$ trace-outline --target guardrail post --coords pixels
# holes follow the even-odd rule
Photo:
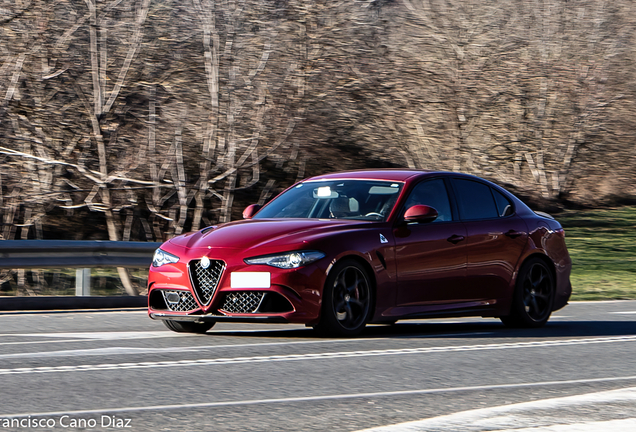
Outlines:
[[[82,268],[80,269],[76,269],[76,282],[75,286],[76,288],[76,296],[90,296],[91,294],[90,280],[91,274],[91,268]]]

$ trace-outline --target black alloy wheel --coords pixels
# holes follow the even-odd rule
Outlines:
[[[554,278],[551,271],[543,260],[537,258],[533,258],[526,262],[521,269],[518,276],[516,287],[511,308],[510,315],[500,318],[505,325],[511,327],[537,328],[545,325],[551,315],[553,303],[555,288]]]
[[[188,321],[163,320],[163,322],[166,327],[171,330],[175,332],[182,333],[196,333],[201,334],[205,333],[212,328],[216,324],[213,322],[208,322],[200,323]]]
[[[326,281],[324,292],[321,321],[316,327],[321,332],[334,336],[355,336],[363,330],[369,318],[372,304],[372,294],[371,283],[366,271],[362,265],[353,260],[344,260],[333,267]]]

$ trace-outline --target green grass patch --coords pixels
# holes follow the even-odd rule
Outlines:
[[[573,287],[572,300],[636,299],[636,207],[623,207],[615,209],[577,211],[568,211],[555,216],[566,230],[566,243],[573,262],[571,279]]]

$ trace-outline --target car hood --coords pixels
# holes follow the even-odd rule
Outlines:
[[[301,249],[311,241],[340,232],[359,229],[363,225],[367,227],[374,222],[363,221],[308,219],[254,219],[231,222],[214,227],[209,227],[199,231],[179,236],[168,241],[172,244],[190,249],[199,248],[219,248],[249,251],[259,249],[259,253],[267,253],[280,251],[286,248]]]

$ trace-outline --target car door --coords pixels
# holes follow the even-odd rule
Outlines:
[[[454,178],[452,184],[460,216],[466,228],[467,236],[466,243],[467,263],[466,276],[467,286],[474,300],[495,301],[507,296],[511,280],[518,261],[527,242],[528,236],[526,223],[514,213],[513,203],[499,191],[487,184],[474,180]]]
[[[409,196],[403,209],[402,214],[413,205],[422,204],[435,208],[438,212],[437,220],[427,223],[399,223],[394,230],[398,288],[397,305],[402,306],[421,306],[445,303],[461,300],[461,291],[465,282],[466,260],[465,243],[466,231],[463,225],[453,213],[447,187],[443,177],[424,181],[415,186]]]

